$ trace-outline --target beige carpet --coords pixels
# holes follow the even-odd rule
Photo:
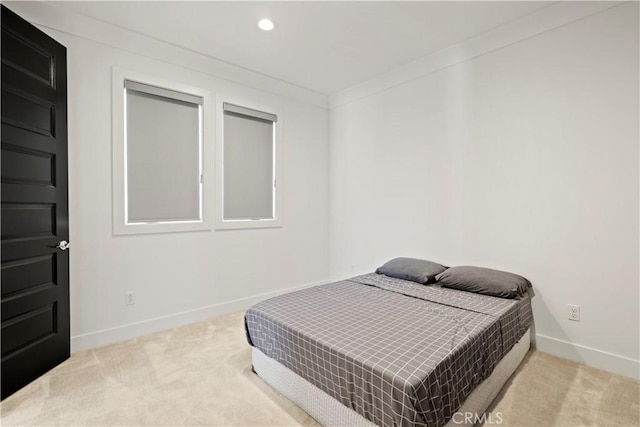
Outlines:
[[[218,425],[251,426],[306,426],[317,425],[313,419],[261,381],[251,370],[251,353],[244,336],[242,312],[121,343],[75,354],[67,361],[7,399],[0,406],[2,426],[48,425],[117,426],[143,425],[150,426],[199,426]],[[538,352],[531,352],[493,405],[493,420],[502,419],[502,426],[544,426],[561,425],[638,426],[640,422],[640,383]]]

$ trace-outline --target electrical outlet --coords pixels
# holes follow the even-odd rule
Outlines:
[[[568,312],[568,319],[570,320],[579,322],[580,320],[580,306],[578,305],[573,305],[572,304],[568,305],[568,307],[569,311]]]
[[[126,305],[134,305],[135,303],[135,293],[133,292],[127,292],[125,295]]]

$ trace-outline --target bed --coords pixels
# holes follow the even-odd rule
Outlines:
[[[346,280],[305,289],[269,299],[250,308],[245,315],[247,338],[253,349],[253,368],[261,378],[305,410],[323,425],[431,426],[474,424],[481,416],[528,351],[532,315],[529,293],[514,300],[420,283],[373,273]]]

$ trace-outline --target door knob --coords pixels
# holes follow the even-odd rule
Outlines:
[[[63,251],[64,251],[70,248],[70,243],[65,240],[63,240],[59,242],[56,247],[57,248]]]

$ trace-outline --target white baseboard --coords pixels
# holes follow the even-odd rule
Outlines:
[[[540,351],[548,353],[583,364],[627,377],[640,381],[640,361],[600,350],[572,343],[562,340],[538,334],[536,334],[536,348]]]
[[[205,320],[210,318],[244,310],[265,299],[278,295],[302,289],[327,283],[327,281],[321,281],[255,295],[230,301],[215,304],[200,308],[141,321],[71,337],[71,352],[74,353],[79,351],[98,347],[169,329],[180,326]]]

